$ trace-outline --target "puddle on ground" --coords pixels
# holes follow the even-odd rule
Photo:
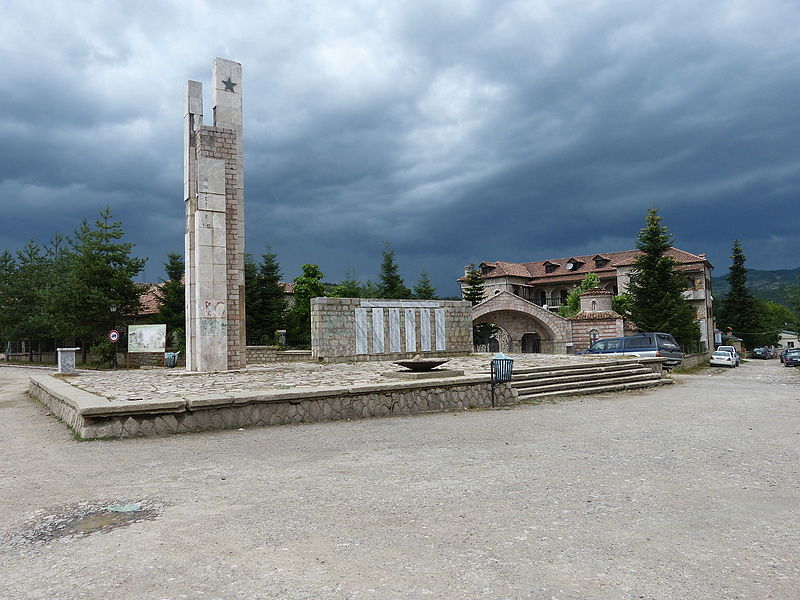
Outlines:
[[[160,515],[163,508],[162,504],[153,500],[132,502],[128,500],[83,502],[34,512],[24,525],[16,530],[0,535],[0,540],[6,547],[34,543],[47,543],[58,538],[87,536],[99,532],[106,532],[135,523],[155,519]]]

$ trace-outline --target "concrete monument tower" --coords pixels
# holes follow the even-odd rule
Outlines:
[[[221,371],[245,367],[244,229],[243,200],[242,87],[242,69],[239,63],[215,58],[212,71],[213,91],[213,125],[203,126],[203,103],[201,82],[189,81],[187,85],[185,117],[184,192],[186,219],[185,243],[186,287],[186,366],[190,371]]]

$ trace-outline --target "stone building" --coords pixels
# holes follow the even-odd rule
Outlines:
[[[598,316],[564,319],[556,314],[558,307],[565,303],[570,291],[579,284],[588,273],[594,273],[600,278],[600,296],[596,294],[587,302],[607,302],[610,311],[612,297],[627,290],[635,259],[641,252],[637,250],[625,251],[521,263],[498,261],[483,261],[478,266],[484,278],[485,300],[473,308],[473,324],[491,323],[500,328],[499,339],[506,340],[504,349],[512,351],[557,353],[579,350],[584,348],[592,327],[586,328],[588,322]],[[666,253],[678,263],[677,269],[684,274],[686,283],[683,296],[695,309],[701,332],[701,340],[710,348],[713,344],[714,325],[711,289],[711,271],[713,267],[703,254],[696,255],[676,248],[670,248]],[[603,311],[584,311],[582,298],[582,313]],[[615,332],[621,325],[614,323]],[[604,332],[600,337],[608,337]],[[459,282],[464,285],[463,277]]]

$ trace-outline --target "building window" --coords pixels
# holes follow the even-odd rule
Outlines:
[[[563,288],[560,292],[560,300],[562,305],[563,305],[567,304],[568,294],[569,294],[568,290],[564,289]]]
[[[555,271],[557,269],[558,265],[554,264],[547,264],[546,263],[545,268],[546,273],[551,273]]]
[[[589,341],[590,345],[597,341],[599,338],[599,331],[596,329],[593,329],[589,330]]]
[[[594,300],[592,300],[591,303],[591,310],[592,312],[596,312],[597,308],[597,302]]]

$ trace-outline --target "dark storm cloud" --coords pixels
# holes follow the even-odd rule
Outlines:
[[[166,253],[182,248],[182,90],[188,78],[205,83],[207,116],[211,113],[208,79],[214,55],[239,60],[244,67],[247,250],[259,255],[270,242],[290,280],[303,262],[318,262],[331,281],[352,267],[361,278],[375,277],[383,241],[392,241],[408,284],[426,267],[441,291],[452,294],[463,264],[484,259],[528,260],[631,248],[647,207],[658,206],[679,247],[708,254],[723,272],[732,239],[741,238],[751,267],[796,268],[785,249],[798,243],[797,191],[800,178],[797,107],[800,102],[800,20],[795,2],[684,2],[405,2],[396,6],[381,2],[319,3],[277,2],[238,4],[224,13],[207,3],[150,3],[140,12],[121,2],[95,6],[13,2],[0,28],[0,49],[6,58],[0,133],[0,201],[7,226],[0,231],[0,247],[18,248],[30,236],[43,241],[55,230],[69,230],[106,203],[123,222],[141,254],[151,257],[147,277],[154,280]]]

